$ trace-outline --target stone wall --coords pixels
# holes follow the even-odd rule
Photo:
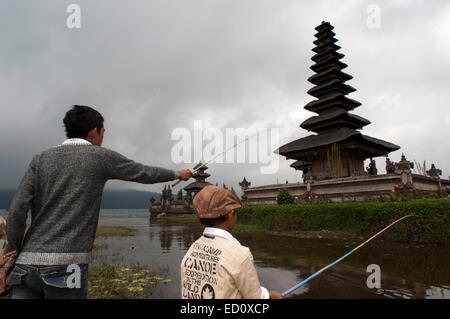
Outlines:
[[[245,200],[245,204],[251,205],[268,204],[276,204],[276,198],[280,189],[287,189],[292,196],[297,196],[300,198],[311,196],[326,200],[330,200],[334,202],[347,201],[367,201],[381,197],[388,198],[393,191],[409,192],[418,191],[437,191],[450,187],[450,181],[409,173],[407,177],[402,180],[402,175],[396,174],[392,174],[369,176],[352,177],[329,180],[317,181],[307,181],[307,183],[301,183],[279,184],[256,187],[250,187],[243,190]]]

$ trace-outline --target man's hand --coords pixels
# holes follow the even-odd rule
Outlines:
[[[1,256],[0,257],[0,267],[2,267],[10,258],[12,256],[17,252],[15,251],[11,251],[13,252],[9,252]]]
[[[183,169],[185,170],[180,170],[178,171],[179,175],[179,179],[185,181],[191,178],[192,176],[192,172],[188,169]]]
[[[282,294],[276,291],[272,290],[269,293],[269,299],[283,299],[283,296],[281,295]]]

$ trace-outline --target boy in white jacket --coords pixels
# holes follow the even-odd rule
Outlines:
[[[276,291],[269,291],[260,285],[257,273],[253,263],[253,257],[249,249],[238,242],[230,233],[236,223],[237,217],[237,211],[242,205],[237,195],[230,191],[216,186],[209,185],[202,189],[194,198],[193,203],[195,211],[201,222],[206,227],[201,237],[193,243],[181,262],[181,296],[185,299],[281,299],[282,295]]]

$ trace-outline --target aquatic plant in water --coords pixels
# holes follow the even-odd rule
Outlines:
[[[157,284],[162,283],[166,284],[172,280],[170,279],[165,279],[159,276],[157,276],[155,272],[147,268],[143,268],[138,265],[127,267],[117,267],[106,264],[100,266],[96,266],[89,270],[89,283],[88,298],[97,299],[112,299],[119,298],[126,299],[131,298],[135,299],[140,298],[151,298],[152,290]]]

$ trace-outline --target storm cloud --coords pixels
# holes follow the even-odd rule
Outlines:
[[[225,128],[278,128],[281,145],[309,134],[298,125],[313,114],[302,107],[314,98],[305,93],[313,86],[306,79],[314,73],[310,70],[315,27],[323,21],[331,21],[348,68],[344,70],[355,77],[347,83],[358,90],[348,96],[363,103],[353,113],[369,119],[371,124],[363,128],[362,133],[400,145],[401,149],[390,154],[390,160],[399,161],[403,152],[410,161],[433,163],[443,171],[442,178],[448,178],[450,171],[448,92],[450,85],[450,4],[446,1],[341,1],[253,0],[239,1],[217,0],[43,1],[4,0],[0,5],[0,70],[1,109],[0,140],[0,188],[16,188],[34,155],[65,140],[62,118],[72,104],[90,105],[100,111],[105,118],[106,133],[103,145],[142,163],[174,169],[191,168],[197,163],[173,163],[170,153],[176,142],[170,138],[176,128],[193,129],[196,120],[225,132]],[[281,158],[277,174],[260,174],[261,163],[209,163],[210,181],[239,189],[238,183],[244,176],[255,185],[301,181],[301,174],[288,166],[294,161]],[[81,29],[67,28],[67,6],[74,3],[81,7]],[[160,191],[163,185],[144,185],[111,181],[107,187]],[[370,27],[371,3],[380,8],[379,27]],[[379,173],[384,173],[384,158],[378,158],[377,164]]]

